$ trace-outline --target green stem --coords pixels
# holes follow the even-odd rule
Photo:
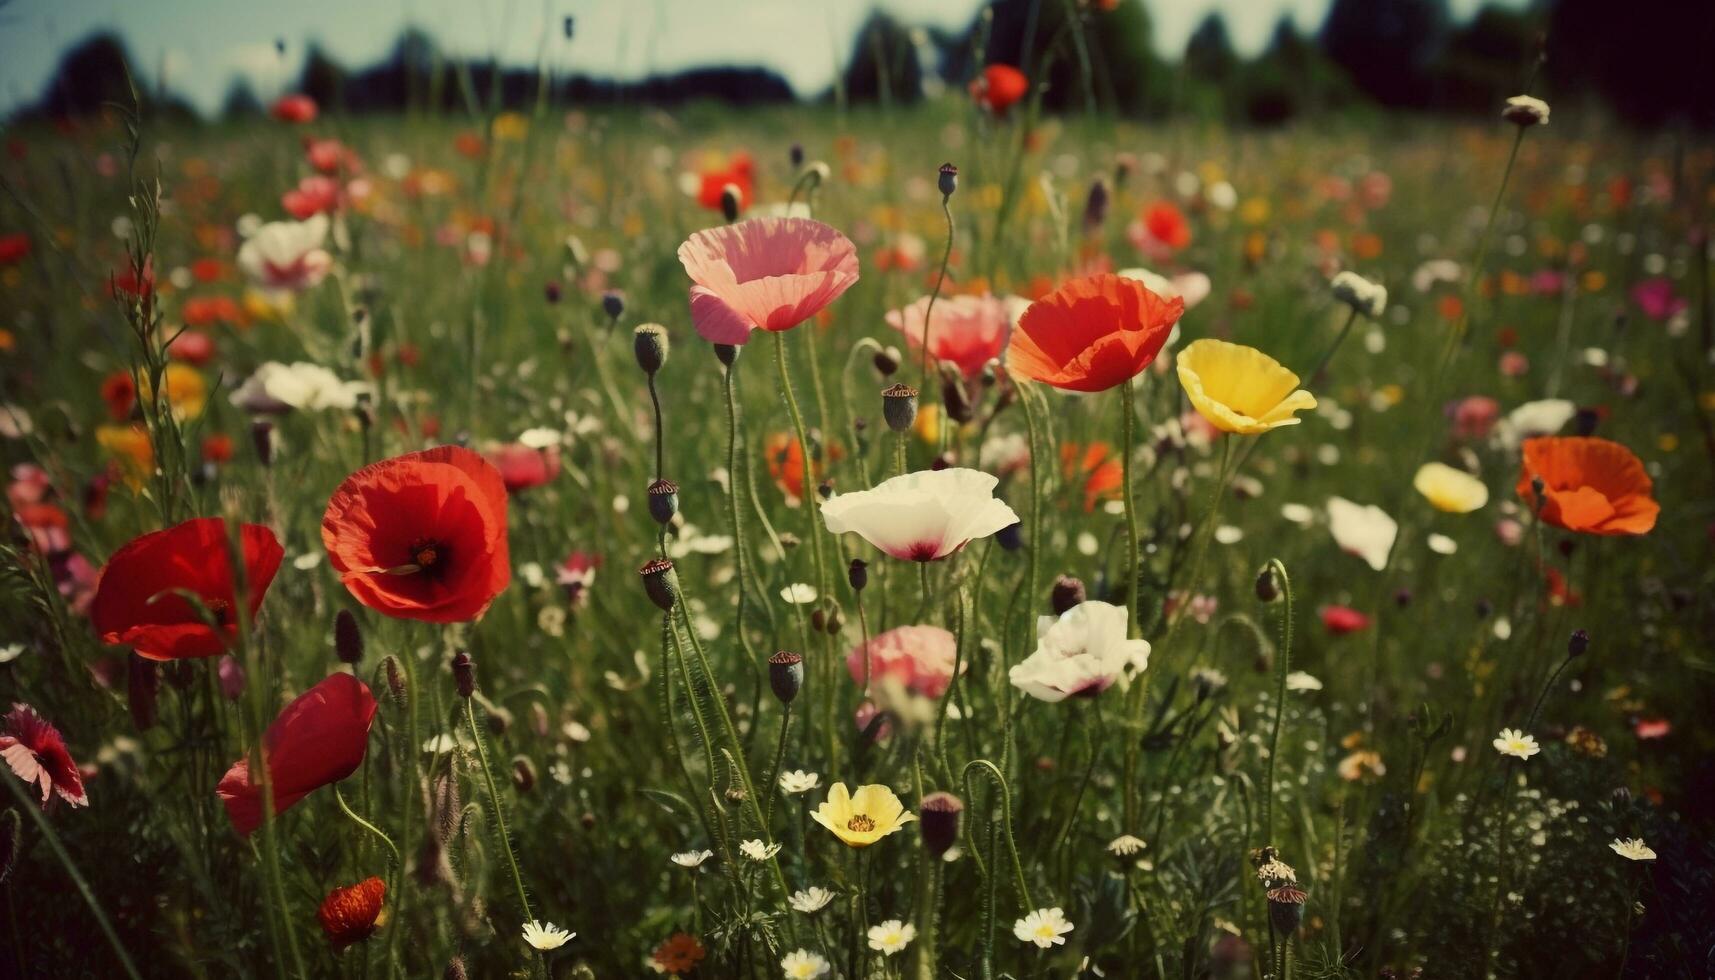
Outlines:
[[[1320,375],[1326,368],[1337,351],[1341,347],[1353,328],[1358,314],[1357,308],[1352,307],[1341,330],[1335,339],[1320,357],[1311,371],[1303,376],[1308,381],[1312,381]]]
[[[378,837],[385,843],[392,854],[395,864],[402,867],[403,863],[398,849],[389,836],[372,823],[355,813],[344,799],[338,784],[333,787],[336,801],[341,811],[356,824]]]
[[[930,295],[924,318],[922,348],[922,396],[928,398],[932,390],[930,367],[932,358],[933,308],[943,288],[955,235],[955,225],[950,209],[950,195],[944,195],[942,205],[947,227],[947,237],[936,283]]]
[[[1000,790],[1005,833],[1013,870],[1017,894],[1021,910],[1028,913],[1033,907],[1016,844],[1009,787],[1003,774],[993,763],[985,759],[976,759],[967,763],[961,771],[961,780],[967,799],[971,798],[970,781],[971,769],[984,769]],[[991,856],[989,868],[991,877],[998,872]]]
[[[1273,723],[1263,799],[1262,844],[1269,845],[1274,843],[1273,831],[1275,776],[1281,733],[1286,712],[1286,680],[1290,667],[1293,621],[1293,600],[1290,583],[1284,564],[1277,559],[1271,559],[1268,568],[1279,578],[1283,604],[1281,648],[1276,665],[1275,717]]]
[[[771,824],[774,802],[779,791],[777,781],[782,770],[790,727],[792,703],[787,701],[783,706],[783,715],[774,762],[765,786],[768,794],[768,801],[764,813],[764,827]]]
[[[1127,638],[1133,638],[1138,634],[1140,621],[1139,596],[1140,562],[1139,539],[1134,498],[1133,461],[1135,442],[1135,424],[1134,379],[1128,377],[1121,388],[1122,427],[1123,439],[1122,474],[1128,550]]]
[[[802,503],[806,512],[809,526],[807,535],[810,541],[815,569],[815,576],[818,597],[827,595],[820,523],[814,500],[814,492],[810,485],[813,467],[812,452],[807,436],[807,431],[791,383],[785,343],[786,331],[774,331],[776,361],[782,393],[787,404],[800,450],[803,469]]]
[[[465,698],[465,705],[467,722],[471,733],[489,797],[499,840],[507,862],[525,920],[534,920],[522,879],[510,841],[498,788],[493,776],[484,746],[484,742],[475,717],[473,699]]]

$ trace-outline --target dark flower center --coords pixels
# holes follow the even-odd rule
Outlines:
[[[434,539],[422,538],[413,542],[409,549],[411,561],[417,568],[418,572],[434,577],[439,577],[446,569],[449,557],[449,548],[443,542]]]
[[[870,832],[874,830],[876,826],[875,821],[867,815],[862,814],[858,814],[851,817],[848,822],[848,829],[857,832]]]

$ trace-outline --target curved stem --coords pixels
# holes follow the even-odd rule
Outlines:
[[[505,855],[525,920],[530,921],[534,919],[516,859],[511,846],[498,789],[487,757],[483,739],[475,717],[473,699],[465,698],[466,719],[476,748],[476,752],[484,778],[502,851]]]
[[[971,798],[970,775],[973,768],[985,770],[993,782],[998,786],[1001,796],[1004,827],[1021,910],[1028,912],[1033,908],[1017,847],[1014,831],[1009,787],[1003,774],[993,763],[985,759],[976,759],[967,763],[961,771],[961,781],[967,798]],[[989,871],[992,877],[996,870],[991,858]]]
[[[933,329],[932,313],[937,299],[943,288],[946,276],[955,234],[955,225],[950,209],[950,197],[944,194],[942,205],[947,227],[947,237],[936,283],[931,293],[925,312],[923,329],[922,352],[922,394],[927,398],[931,390],[931,376],[930,372]]]
[[[1303,376],[1308,381],[1312,381],[1324,371],[1337,351],[1343,344],[1355,324],[1358,312],[1355,307],[1350,310],[1342,329],[1336,338],[1324,352],[1316,363],[1313,369]]]
[[[392,854],[395,864],[402,867],[403,863],[398,849],[389,836],[372,823],[355,813],[344,799],[337,782],[333,788],[336,801],[341,811],[349,818],[363,828],[378,837],[385,843]]]

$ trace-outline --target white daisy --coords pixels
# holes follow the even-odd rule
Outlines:
[[[1075,928],[1066,918],[1061,907],[1034,910],[1014,923],[1014,934],[1019,940],[1046,949],[1065,943],[1064,935]]]
[[[888,920],[869,928],[867,934],[868,947],[881,952],[887,957],[902,950],[914,939],[916,932],[914,925],[903,923],[899,920]]]
[[[804,914],[812,914],[818,911],[830,903],[834,897],[833,891],[818,886],[812,886],[793,893],[789,898],[789,903],[794,910]]]
[[[1293,671],[1286,676],[1285,681],[1286,688],[1290,691],[1301,692],[1309,692],[1322,690],[1323,684],[1319,679],[1304,671]]]
[[[673,854],[670,860],[675,864],[686,869],[694,869],[700,866],[712,856],[713,852],[707,849],[700,851],[691,851]]]
[[[1492,743],[1500,754],[1528,760],[1540,751],[1540,747],[1532,735],[1513,729],[1507,728],[1502,730]]]
[[[534,919],[523,926],[523,939],[536,950],[545,952],[559,948],[571,939],[575,937],[576,933],[561,929],[550,923],[539,923]]]
[[[818,773],[801,770],[781,772],[778,781],[781,789],[788,794],[800,794],[815,789],[820,785]]]
[[[765,845],[761,839],[751,839],[743,842],[740,846],[740,850],[746,857],[759,862],[768,860],[778,853],[782,846],[779,842]]]
[[[1110,854],[1121,857],[1128,857],[1138,854],[1147,847],[1146,842],[1135,836],[1128,834],[1116,838],[1107,844],[1106,849]]]
[[[829,975],[831,968],[829,961],[819,954],[802,948],[786,955],[781,961],[784,977],[788,980],[818,980]]]
[[[1656,859],[1657,855],[1641,838],[1621,839],[1616,838],[1609,846],[1616,854],[1633,861],[1651,861]]]

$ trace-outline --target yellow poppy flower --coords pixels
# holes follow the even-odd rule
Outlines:
[[[1463,471],[1439,462],[1431,462],[1423,465],[1416,473],[1413,483],[1415,489],[1440,511],[1458,514],[1470,513],[1483,507],[1489,499],[1488,489],[1481,480]]]
[[[207,404],[207,385],[200,373],[188,365],[175,362],[167,365],[165,371],[165,391],[168,403],[176,418],[183,420],[190,420],[199,417]],[[151,386],[145,376],[140,394],[145,399],[152,397]]]
[[[154,470],[154,453],[149,437],[141,427],[120,425],[101,425],[96,428],[96,442],[107,452],[121,462],[126,482],[134,489],[140,487],[143,481]]]
[[[1212,339],[1200,339],[1187,346],[1177,357],[1177,374],[1195,410],[1218,429],[1230,433],[1255,434],[1301,421],[1293,415],[1297,411],[1316,408],[1314,395],[1297,387],[1299,377],[1262,352],[1250,347]]]
[[[830,787],[827,797],[812,814],[813,818],[851,847],[865,847],[900,829],[907,823],[915,819],[915,815],[905,811],[902,803],[889,787],[877,784],[861,785],[855,794],[850,793],[842,781]]]

